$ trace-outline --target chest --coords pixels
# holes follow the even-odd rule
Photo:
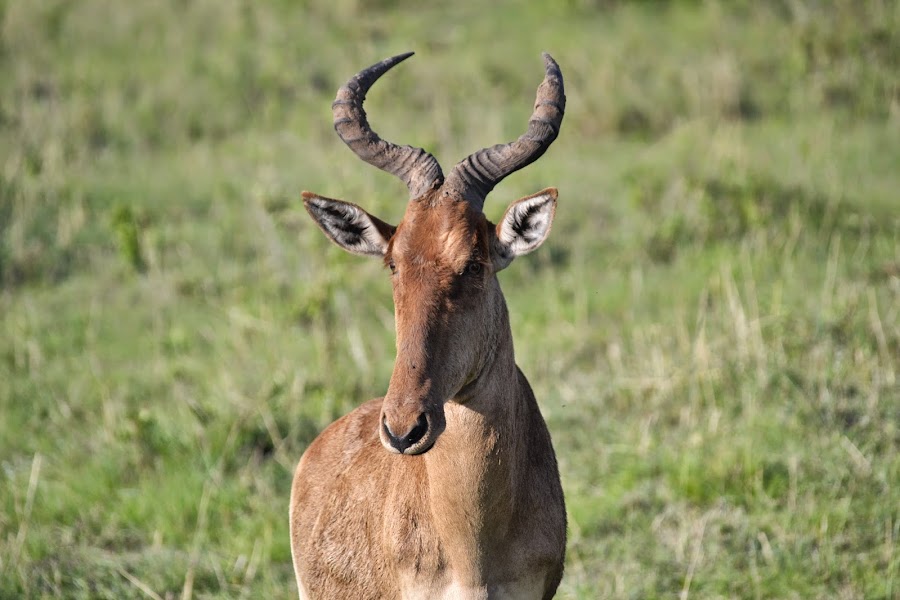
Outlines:
[[[523,526],[527,519],[513,518],[502,529],[491,529],[489,534],[477,526],[480,520],[474,514],[470,523],[456,524],[455,528],[441,527],[440,519],[420,519],[412,515],[397,533],[401,535],[389,542],[389,560],[398,576],[400,599],[488,600],[545,598],[548,589],[554,587],[562,568],[563,552],[559,531],[550,531],[542,525],[555,520],[534,520]]]
[[[546,569],[541,569],[520,575],[517,579],[490,584],[478,585],[466,585],[458,581],[452,574],[436,579],[412,576],[404,578],[401,590],[401,599],[406,600],[435,599],[450,600],[539,600],[545,596],[548,573]]]

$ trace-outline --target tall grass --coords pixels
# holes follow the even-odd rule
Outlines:
[[[900,6],[891,1],[653,3],[575,0],[544,5],[515,0],[423,6],[401,0],[336,0],[325,2],[5,0],[0,9],[0,598],[248,598],[293,596],[286,513],[292,469],[306,446],[327,423],[385,389],[393,358],[393,310],[387,278],[378,264],[345,255],[327,243],[299,208],[301,188],[355,201],[391,222],[403,215],[401,183],[359,162],[333,135],[329,105],[342,80],[373,61],[411,48],[419,53],[375,86],[366,104],[374,127],[388,139],[427,147],[446,167],[480,147],[515,138],[525,128],[545,49],[563,66],[569,102],[562,134],[547,155],[494,190],[485,210],[495,220],[509,201],[552,184],[560,188],[560,208],[550,242],[503,273],[519,363],[535,387],[560,459],[571,529],[562,598],[900,598],[900,169]]]

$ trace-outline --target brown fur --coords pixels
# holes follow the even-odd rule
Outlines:
[[[459,596],[489,598],[518,594],[515,582],[529,581],[537,574],[535,597],[552,598],[562,576],[566,530],[564,501],[551,439],[527,380],[515,364],[506,304],[494,271],[497,230],[479,210],[436,191],[411,205],[388,243],[384,261],[397,269],[392,276],[397,328],[397,358],[385,397],[369,401],[325,429],[303,455],[294,478],[290,508],[292,549],[301,597],[350,599]],[[430,447],[415,455],[390,453],[383,446],[382,421],[394,432],[408,432],[423,413],[429,416]]]

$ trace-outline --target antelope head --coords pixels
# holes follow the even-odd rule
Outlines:
[[[339,90],[332,108],[336,133],[362,160],[400,178],[408,186],[410,198],[403,218],[397,226],[386,223],[355,204],[303,192],[305,208],[325,234],[339,246],[352,253],[381,257],[391,273],[395,311],[397,356],[381,413],[379,436],[387,451],[404,454],[421,454],[432,447],[445,428],[444,403],[449,400],[465,403],[483,389],[500,347],[507,345],[510,358],[512,351],[507,309],[496,275],[516,257],[536,249],[548,235],[556,207],[557,190],[550,188],[512,203],[497,226],[487,220],[481,209],[488,193],[506,176],[538,159],[557,137],[564,113],[565,97],[561,72],[554,59],[544,53],[545,77],[538,89],[535,105],[526,133],[513,142],[482,149],[457,164],[445,179],[437,159],[423,149],[392,144],[380,138],[369,126],[363,104],[367,91],[380,76],[413,53],[404,54],[385,60],[356,74]],[[512,360],[508,371],[515,372]]]

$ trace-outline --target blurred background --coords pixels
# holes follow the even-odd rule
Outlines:
[[[454,2],[436,6],[405,0],[256,1],[246,0],[0,0],[0,598],[288,598],[294,596],[286,511],[293,468],[308,443],[332,420],[385,391],[395,353],[389,280],[380,262],[350,256],[331,246],[307,217],[298,198],[303,189],[359,203],[388,222],[400,220],[407,195],[402,182],[359,161],[333,134],[330,105],[338,86],[362,67],[409,49],[418,53],[375,85],[366,104],[373,128],[389,140],[427,148],[448,168],[469,153],[523,133],[543,71],[540,51],[551,51],[564,72],[569,106],[560,137],[540,161],[502,182],[485,204],[495,221],[510,201],[552,185],[561,191],[556,223],[547,244],[502,273],[520,365],[530,378],[554,438],[570,515],[567,566],[559,598],[900,598],[900,10],[896,1],[808,0],[637,2],[606,0]]]

